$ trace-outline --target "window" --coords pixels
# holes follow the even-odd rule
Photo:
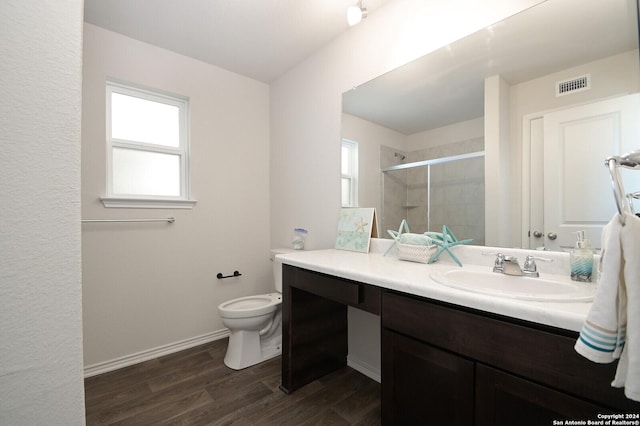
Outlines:
[[[194,202],[189,197],[188,165],[188,99],[109,81],[107,85],[106,131],[107,137],[107,196],[101,199],[106,207],[192,208]]]
[[[341,163],[342,175],[342,188],[341,192],[342,196],[342,206],[347,207],[356,207],[358,203],[357,196],[358,152],[358,146],[357,142],[344,139],[342,141]]]

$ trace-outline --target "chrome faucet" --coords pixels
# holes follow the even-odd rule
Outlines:
[[[517,257],[503,254],[501,253],[482,253],[485,255],[497,255],[494,263],[493,272],[500,273],[507,275],[514,276],[539,277],[539,273],[537,270],[536,260],[548,262],[552,262],[553,259],[528,255],[522,268],[521,268]]]
[[[522,276],[525,274],[519,265],[518,258],[514,256],[510,256],[506,255],[503,261],[503,269],[502,273],[506,275],[518,276]]]
[[[500,253],[483,253],[483,255],[497,255],[494,263],[493,272],[500,273],[508,275],[514,275],[519,276],[523,275],[523,272],[519,265],[518,260],[515,256],[511,256]]]

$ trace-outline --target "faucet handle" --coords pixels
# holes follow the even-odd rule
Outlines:
[[[525,263],[531,261],[529,262],[533,262],[535,264],[536,259],[538,261],[549,262],[553,262],[553,259],[551,258],[536,256],[532,255],[528,255],[525,260]]]
[[[499,252],[483,252],[482,255],[487,256],[496,256],[495,262],[494,263],[493,272],[497,272],[501,273],[504,271],[504,267],[505,255]]]
[[[545,262],[553,262],[553,259],[542,257],[535,256],[531,255],[528,255],[525,260],[523,267],[523,272],[526,276],[533,277],[539,277],[539,274],[537,270],[537,266],[535,261],[537,260]]]

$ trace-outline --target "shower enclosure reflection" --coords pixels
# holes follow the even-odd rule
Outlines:
[[[483,140],[479,139],[466,141],[454,145],[436,147],[408,153],[400,152],[386,146],[381,146],[382,196],[381,228],[383,236],[388,237],[386,230],[398,228],[402,220],[406,219],[413,233],[422,233],[428,231],[440,232],[445,224],[460,239],[474,239],[473,244],[485,245],[484,212],[485,212],[484,163]]]

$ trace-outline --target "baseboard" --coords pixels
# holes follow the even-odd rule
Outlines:
[[[84,367],[84,377],[86,378],[122,368],[190,348],[213,341],[228,337],[230,333],[228,329],[224,329],[176,342],[165,345],[107,361]]]
[[[357,371],[372,379],[381,384],[381,373],[380,369],[365,362],[355,357],[354,358],[350,354],[347,358],[347,365]]]

